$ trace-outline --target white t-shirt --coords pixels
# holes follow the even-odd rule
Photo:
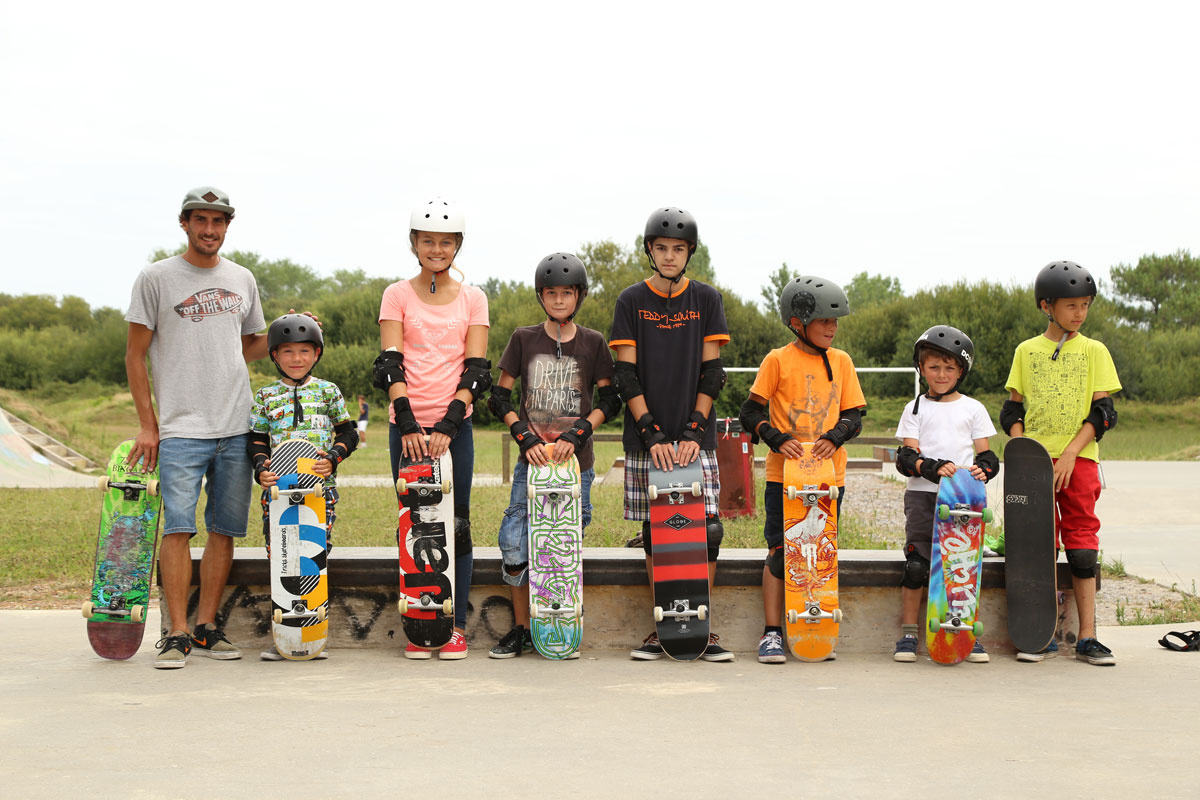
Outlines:
[[[935,401],[923,396],[917,415],[913,414],[914,401],[909,402],[902,413],[896,433],[896,439],[916,439],[923,457],[951,461],[960,467],[968,467],[974,463],[974,440],[994,436],[996,431],[984,406],[979,401],[963,395],[952,401]],[[907,490],[937,492],[938,485],[918,476],[908,478]]]

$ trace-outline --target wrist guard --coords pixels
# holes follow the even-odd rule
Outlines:
[[[265,456],[257,455],[254,460],[253,477],[255,482],[261,486],[261,474],[269,470],[265,463],[267,459]]]
[[[456,437],[466,414],[466,405],[463,401],[456,399],[450,402],[445,415],[442,420],[434,425],[434,430],[447,436],[452,439]]]
[[[857,408],[844,410],[837,424],[829,431],[819,437],[828,440],[837,447],[842,447],[845,443],[859,434],[862,430],[861,419],[861,410]]]
[[[521,455],[524,456],[530,449],[539,444],[544,444],[543,440],[532,431],[526,421],[518,419],[509,427],[510,433],[519,446]]]
[[[985,478],[985,482],[989,481],[998,474],[1000,467],[999,459],[993,451],[989,449],[981,452],[976,455],[974,463],[984,472]]]
[[[586,418],[580,418],[574,422],[570,428],[562,433],[558,438],[565,441],[572,443],[577,450],[583,447],[593,434],[593,427],[590,421]]]
[[[920,476],[933,483],[938,483],[942,477],[937,473],[944,465],[952,463],[946,460],[934,459],[924,457],[919,470]]]
[[[700,412],[694,410],[685,426],[684,430],[680,437],[681,440],[686,440],[698,443],[702,443],[707,428],[708,420],[708,416]]]
[[[411,409],[411,403],[409,397],[401,397],[395,399],[392,404],[396,425],[402,435],[406,435],[415,433],[419,434],[423,431],[416,422]]]
[[[642,441],[645,448],[648,452],[653,446],[666,441],[667,437],[650,413],[647,413],[636,421],[637,432]]]
[[[767,444],[773,452],[780,453],[783,445],[787,442],[795,438],[790,435],[785,433],[767,424],[762,430],[760,436],[763,442]]]

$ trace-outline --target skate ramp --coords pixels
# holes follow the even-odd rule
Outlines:
[[[53,463],[35,449],[13,429],[6,415],[0,411],[0,488],[83,488],[96,486],[96,479],[64,468]]]

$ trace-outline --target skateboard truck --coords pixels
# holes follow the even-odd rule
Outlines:
[[[655,606],[653,610],[655,622],[661,622],[666,618],[671,618],[677,622],[691,617],[695,617],[702,621],[706,619],[708,610],[707,606],[702,604],[695,609],[690,609],[690,600],[677,600],[665,609],[660,606]]]
[[[277,500],[281,497],[287,497],[290,503],[294,505],[302,504],[304,496],[315,494],[323,494],[323,482],[319,481],[312,486],[308,487],[297,487],[280,489],[277,485],[271,487],[270,492],[270,496],[272,500]]]
[[[843,614],[840,608],[836,608],[831,611],[826,611],[817,603],[811,601],[806,603],[805,613],[801,614],[795,609],[788,609],[787,616],[788,622],[794,624],[802,620],[807,623],[814,624],[826,620],[831,620],[839,624],[843,618]]]
[[[971,511],[966,506],[956,505],[953,508],[945,504],[938,505],[938,518],[943,521],[947,520],[952,516],[964,518],[982,518],[983,523],[991,523],[993,519],[992,508],[985,508],[980,512]]]
[[[786,488],[787,499],[792,500],[800,499],[807,506],[816,506],[821,498],[827,497],[836,499],[838,492],[837,488],[833,487],[823,490],[816,485],[805,485],[801,490],[789,484]]]
[[[111,489],[120,489],[123,493],[123,499],[128,502],[135,502],[140,492],[145,491],[151,496],[159,496],[159,481],[152,479],[145,483],[133,482],[114,482],[107,476],[102,476],[97,481],[97,487],[103,491]]]
[[[303,619],[316,618],[317,622],[323,622],[327,619],[326,607],[323,605],[315,610],[309,610],[306,604],[302,599],[293,603],[292,611],[285,611],[280,608],[274,609],[273,616],[273,620],[277,625],[286,619]]]
[[[410,611],[435,611],[440,609],[445,616],[451,616],[453,612],[453,599],[448,599],[441,603],[437,603],[430,594],[423,594],[418,598],[414,599],[403,595],[399,598],[398,609],[401,614],[406,614]]]
[[[395,485],[398,494],[407,494],[410,487],[415,491],[418,497],[425,498],[432,497],[438,490],[443,495],[450,494],[452,487],[452,481],[446,478],[439,483],[431,483],[420,481],[409,482],[404,478],[398,478]]]
[[[569,494],[572,499],[577,499],[581,497],[581,489],[579,485],[571,485],[568,493],[565,487],[535,487],[531,485],[527,485],[527,499],[532,500],[539,496],[549,496],[552,502],[558,502],[559,498]]]
[[[531,597],[530,608],[530,617],[534,619],[538,619],[550,617],[573,617],[578,618],[582,616],[582,609],[577,610],[574,606],[562,604],[556,601],[546,605],[539,605]]]
[[[680,504],[684,502],[683,493],[688,492],[697,497],[701,496],[702,490],[700,482],[693,482],[690,486],[674,483],[670,484],[666,487],[660,488],[652,483],[648,484],[648,498],[652,501],[657,499],[660,494],[670,493],[668,501],[671,504]]]
[[[94,615],[98,613],[113,617],[129,617],[132,622],[137,623],[143,622],[145,618],[145,606],[137,604],[126,608],[124,597],[119,596],[111,605],[98,607],[91,601],[85,601],[82,606],[82,614],[85,619],[91,620]]]
[[[948,631],[953,633],[970,632],[977,637],[982,635],[984,627],[982,621],[977,621],[972,625],[967,625],[963,623],[961,617],[953,616],[941,622],[934,618],[929,619],[929,628],[931,633],[936,633],[939,629]]]

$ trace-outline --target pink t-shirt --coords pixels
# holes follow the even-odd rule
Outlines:
[[[394,320],[403,323],[403,350],[408,392],[414,417],[419,425],[427,429],[442,419],[456,391],[463,369],[468,328],[474,325],[489,326],[487,297],[479,288],[463,283],[454,301],[446,305],[429,305],[417,297],[408,279],[388,285],[383,294],[378,320]],[[394,423],[394,414],[389,405],[389,420]],[[467,415],[473,411],[469,405]]]

